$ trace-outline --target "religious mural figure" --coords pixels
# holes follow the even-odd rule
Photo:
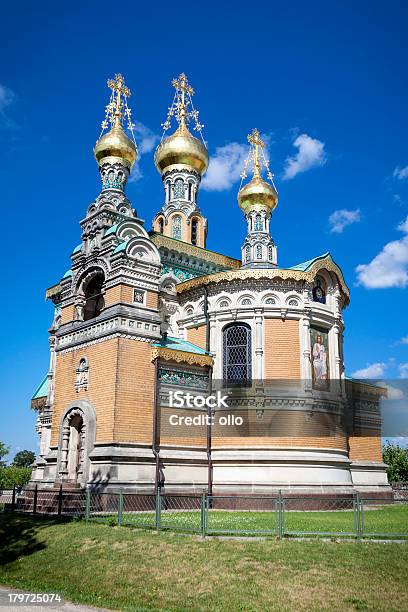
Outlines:
[[[323,390],[329,390],[329,363],[328,340],[328,335],[326,331],[311,328],[312,340],[312,364],[313,384],[313,388]]]

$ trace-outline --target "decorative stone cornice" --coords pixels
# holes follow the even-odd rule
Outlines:
[[[274,268],[274,269],[245,269],[232,270],[199,277],[191,279],[177,285],[175,290],[180,294],[204,285],[218,284],[219,283],[252,279],[256,280],[263,279],[273,280],[278,279],[284,280],[288,279],[312,283],[319,270],[323,269],[336,274],[342,291],[345,297],[346,304],[349,300],[349,290],[345,282],[340,268],[332,261],[330,257],[326,257],[316,261],[307,272],[298,270]]]
[[[177,252],[216,264],[232,268],[240,268],[241,264],[241,261],[209,250],[176,240],[158,233],[151,233],[151,238],[157,248],[163,247],[169,250],[173,250]]]
[[[167,361],[175,361],[178,363],[186,363],[191,365],[208,366],[212,366],[213,362],[213,358],[209,355],[204,355],[171,349],[164,347],[152,347],[152,361],[157,358]]]

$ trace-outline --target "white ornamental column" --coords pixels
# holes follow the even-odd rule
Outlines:
[[[342,365],[340,351],[340,335],[341,333],[339,323],[335,322],[332,328],[333,344],[334,366],[334,375],[336,388],[332,390],[342,393],[344,392],[343,386],[344,382],[342,376]]]
[[[312,390],[312,364],[311,349],[310,326],[310,313],[306,313],[301,320],[301,341],[302,345],[301,349],[302,359],[301,369],[303,381],[305,390]]]
[[[264,372],[263,363],[263,309],[255,309],[255,363],[254,374],[253,378],[257,380],[263,380],[263,370]]]

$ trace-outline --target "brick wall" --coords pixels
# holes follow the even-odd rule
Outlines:
[[[118,350],[115,417],[114,440],[120,442],[138,442],[151,444],[152,438],[152,431],[155,381],[154,376],[155,370],[151,358],[151,348],[150,343],[120,338],[118,342]]]
[[[114,441],[151,443],[152,435],[152,422],[154,395],[154,366],[151,361],[151,348],[149,343],[123,338],[116,338],[62,354],[56,354],[55,399],[52,428],[52,446],[58,443],[61,416],[68,406],[78,400],[88,400],[94,407],[97,419],[96,442],[105,443]],[[75,391],[76,369],[82,357],[87,357],[89,365],[89,384],[87,390]]]
[[[97,415],[97,429],[96,438],[98,442],[113,440],[114,416],[114,411],[116,395],[116,368],[118,348],[118,339],[111,339],[100,343],[61,354],[57,352],[56,361],[55,386],[55,398],[52,427],[52,445],[57,445],[61,416],[68,406],[77,400],[88,400],[95,408]],[[89,364],[89,382],[88,389],[75,392],[76,370],[82,357],[87,357]]]
[[[269,319],[265,319],[264,323],[265,345],[265,379],[278,379],[287,380],[300,379],[301,375],[300,370],[300,351],[299,328],[299,321],[293,320]]]
[[[361,436],[349,437],[349,456],[352,461],[363,461],[382,462],[382,454],[381,437],[369,436],[365,437]]]
[[[206,349],[206,328],[205,324],[197,327],[188,329],[187,332],[187,340],[200,347],[201,348]]]

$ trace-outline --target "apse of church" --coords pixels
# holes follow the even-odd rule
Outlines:
[[[343,358],[343,311],[351,298],[341,270],[328,252],[288,268],[279,268],[273,225],[279,197],[267,159],[265,143],[258,128],[248,134],[248,153],[237,198],[244,216],[240,259],[206,249],[208,223],[201,210],[200,183],[210,161],[199,115],[193,103],[194,91],[185,73],[172,80],[174,96],[162,127],[164,132],[153,159],[162,180],[162,206],[153,219],[151,231],[147,230],[126,193],[127,182],[138,155],[130,106],[131,93],[121,74],[108,81],[110,96],[94,152],[101,181],[100,192],[80,223],[82,240],[72,251],[70,268],[46,294],[55,306],[50,335],[50,370],[31,401],[36,410],[40,449],[32,479],[41,487],[100,487],[105,490],[151,491],[160,486],[169,491],[264,492],[283,489],[314,493],[347,493],[357,490],[382,491],[389,487],[381,457],[378,409],[381,392],[364,383],[345,378]],[[228,415],[222,405],[218,414],[245,419],[245,435],[238,428],[216,429],[206,426],[188,429],[188,418],[205,416],[207,409],[188,405],[174,411],[168,400],[176,390],[197,399],[218,390],[232,389]],[[346,424],[351,420],[376,435],[359,436]],[[171,419],[184,424],[174,430]],[[358,412],[351,398],[358,398]]]

